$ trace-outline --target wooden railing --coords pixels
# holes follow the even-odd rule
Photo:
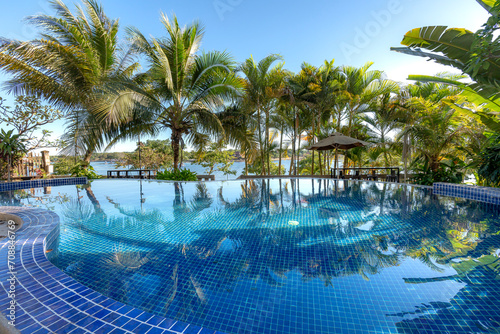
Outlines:
[[[157,175],[157,170],[107,170],[107,178],[134,178],[151,179],[155,179]],[[209,181],[207,180],[215,181],[215,175],[197,175],[198,181],[204,180]]]
[[[389,182],[400,182],[400,167],[377,167],[359,168],[353,167],[351,168],[347,167],[345,168],[331,168],[331,172],[330,174],[331,178],[349,179],[368,180],[383,180]],[[387,173],[378,173],[378,171],[387,171]],[[353,171],[353,173],[348,173],[348,171]]]
[[[29,179],[38,177],[42,177],[43,173],[47,174],[50,173],[50,159],[48,155],[48,151],[46,151],[41,154],[37,154],[29,153],[28,156],[22,158],[16,165],[14,170],[16,175],[13,177],[20,179]]]
[[[197,175],[198,180],[201,181],[203,180],[208,181],[215,181],[215,176],[213,175]]]
[[[156,170],[148,170],[145,169],[141,170],[108,170],[107,173],[107,178],[131,178],[152,179],[156,178],[157,172]]]

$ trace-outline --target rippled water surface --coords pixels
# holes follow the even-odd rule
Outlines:
[[[61,218],[60,238],[52,247],[52,262],[75,279],[109,297],[149,312],[228,333],[350,333],[354,332],[447,333],[490,332],[500,329],[500,210],[498,206],[432,195],[431,190],[392,184],[303,179],[185,183],[172,183],[132,180],[97,180],[86,186],[68,186],[0,193],[0,204],[37,206],[54,210]]]

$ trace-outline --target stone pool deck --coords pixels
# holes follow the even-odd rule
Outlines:
[[[145,333],[149,334],[170,333],[201,334],[222,334],[222,333],[147,313],[140,310],[108,298],[74,280],[52,264],[47,257],[51,250],[46,248],[59,233],[59,217],[54,213],[43,209],[0,206],[0,212],[16,215],[23,220],[23,225],[15,234],[15,257],[10,264],[14,263],[16,276],[15,293],[16,310],[15,315],[15,328],[25,334],[37,333]],[[10,285],[8,281],[11,277],[8,268],[8,238],[0,240],[0,312],[7,317],[10,312],[8,308],[12,299],[8,296]]]

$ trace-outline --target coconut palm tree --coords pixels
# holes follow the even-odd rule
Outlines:
[[[255,117],[245,104],[244,105],[241,100],[236,103],[227,107],[221,112],[216,115],[221,121],[225,134],[225,142],[232,146],[240,148],[240,151],[243,153],[245,162],[245,175],[248,175],[248,164],[253,162],[258,154],[258,140],[255,135],[257,125]]]
[[[256,63],[252,56],[242,63],[239,69],[245,76],[245,102],[257,113],[258,133],[262,166],[262,175],[266,175],[266,166],[268,175],[270,172],[270,151],[267,146],[269,142],[270,120],[271,112],[276,103],[276,98],[281,96],[285,78],[291,74],[282,68],[285,63],[281,62],[273,66],[273,64],[282,59],[280,55],[272,54],[262,59],[259,63]],[[264,113],[264,122],[262,122],[262,113]],[[264,137],[262,133],[262,126],[264,126]]]
[[[162,12],[161,21],[167,33],[167,37],[147,39],[137,28],[129,28],[129,38],[135,50],[145,56],[148,62],[148,67],[147,71],[136,76],[134,81],[138,87],[131,83],[123,90],[116,93],[116,97],[128,95],[133,97],[123,109],[131,108],[137,112],[142,110],[150,118],[149,129],[154,130],[169,129],[171,133],[171,140],[173,153],[174,169],[179,169],[179,157],[180,147],[184,144],[183,136],[187,135],[188,142],[195,142],[199,136],[207,135],[218,136],[223,134],[223,126],[214,111],[223,106],[225,102],[237,96],[242,88],[242,80],[236,76],[234,72],[235,64],[231,56],[226,52],[215,51],[200,53],[199,50],[204,33],[202,25],[198,21],[181,28],[175,15],[171,20]],[[112,103],[100,109],[103,115],[111,112]]]
[[[390,134],[393,131],[397,129],[398,125],[395,115],[395,111],[392,105],[391,96],[389,92],[378,97],[370,106],[369,110],[360,118],[364,121],[368,128],[368,134],[371,138],[370,141],[375,142],[377,147],[380,149],[384,157],[385,166],[389,166],[390,162],[390,158],[392,141]]]
[[[26,154],[26,149],[23,143],[23,138],[18,134],[13,134],[14,130],[4,131],[4,129],[0,129],[0,156],[7,164],[7,179],[9,183],[11,180],[11,168],[15,161],[14,160],[21,157],[25,152]]]
[[[373,63],[369,62],[359,68],[351,66],[341,66],[339,74],[339,80],[342,85],[343,95],[343,102],[341,106],[347,120],[347,135],[349,135],[356,117],[367,109],[370,103],[382,94],[395,93],[400,89],[397,83],[391,80],[384,79],[382,75],[382,71],[374,70],[369,70]],[[336,125],[340,127],[340,122]]]
[[[346,120],[347,124],[345,128],[346,135],[350,136],[351,132],[354,127],[354,123],[358,121],[359,115],[366,111],[371,103],[379,96],[383,94],[395,93],[400,89],[396,82],[383,78],[383,72],[376,70],[369,70],[373,63],[369,62],[359,68],[351,66],[343,66],[339,69],[338,76],[338,80],[342,86],[335,106],[337,118],[337,131],[340,131],[341,124],[342,120]],[[344,157],[344,165],[347,165],[347,156]]]
[[[0,69],[14,77],[5,84],[9,92],[19,95],[27,95],[45,99],[58,108],[66,112],[69,122],[69,133],[73,134],[67,144],[79,153],[83,153],[88,161],[92,152],[102,147],[110,138],[119,133],[118,126],[124,121],[123,114],[109,115],[114,117],[97,117],[93,112],[94,106],[101,97],[100,87],[105,83],[118,80],[131,75],[138,67],[130,52],[119,45],[117,36],[120,22],[108,18],[99,4],[94,0],[83,0],[83,8],[79,7],[75,16],[61,0],[50,1],[58,16],[51,16],[43,14],[28,17],[28,22],[38,27],[41,31],[41,38],[31,41],[0,39]]]
[[[412,92],[414,96],[407,102],[416,113],[416,120],[410,125],[406,126],[398,136],[398,138],[407,134],[411,137],[415,144],[415,148],[421,158],[428,163],[429,168],[433,171],[437,171],[441,160],[443,160],[445,154],[459,144],[461,137],[467,130],[463,123],[461,118],[457,112],[448,106],[447,102],[457,100],[457,95],[461,91],[455,88],[440,84],[428,83],[426,84],[419,84],[416,89]]]
[[[316,138],[321,131],[328,123],[332,116],[334,107],[342,87],[339,81],[339,69],[334,67],[333,61],[325,61],[321,67],[317,68],[307,63],[303,63],[299,74],[290,81],[296,93],[295,99],[301,102],[302,106],[310,113],[311,120],[308,137],[311,145],[316,142]],[[314,171],[315,153],[313,150],[312,155],[311,170]]]

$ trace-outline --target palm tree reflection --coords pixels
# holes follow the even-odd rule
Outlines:
[[[366,280],[387,268],[397,266],[407,257],[417,259],[438,274],[444,265],[457,267],[460,259],[479,260],[486,255],[491,256],[500,246],[498,213],[471,202],[456,203],[445,198],[437,198],[427,191],[385,184],[347,183],[328,180],[314,180],[308,192],[306,183],[298,180],[260,181],[242,181],[240,197],[230,200],[222,186],[213,197],[204,182],[193,185],[174,183],[173,215],[168,216],[160,209],[128,209],[112,199],[108,199],[118,210],[121,216],[106,217],[94,195],[87,206],[74,201],[65,213],[67,221],[73,221],[73,227],[86,233],[81,234],[82,242],[95,239],[103,245],[100,254],[69,253],[58,264],[70,274],[103,294],[150,312],[180,320],[199,322],[209,314],[211,302],[216,294],[227,294],[236,299],[243,283],[257,289],[257,283],[277,288],[286,286],[288,274],[297,273],[302,277],[302,284],[319,280],[325,287],[334,286],[336,278],[358,276]],[[477,289],[466,277],[481,270],[479,277],[498,277],[498,264],[484,268],[473,267],[456,276],[443,278],[464,281],[470,289]],[[408,322],[402,321],[399,328],[412,328]],[[409,279],[406,283],[425,283],[417,279]],[[189,187],[191,197],[186,199],[185,187]],[[485,288],[487,294],[498,295]],[[289,225],[296,220],[300,225]],[[146,227],[154,231],[148,234]],[[407,314],[390,315],[403,317]]]

